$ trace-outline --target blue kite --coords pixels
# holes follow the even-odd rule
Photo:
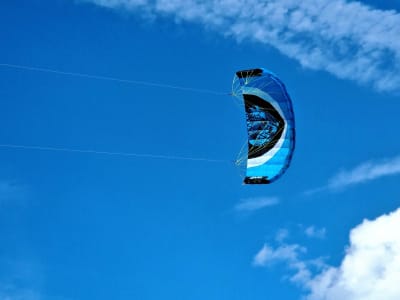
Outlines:
[[[233,95],[243,99],[246,116],[248,137],[247,148],[247,158],[245,184],[267,184],[272,182],[279,178],[286,170],[290,164],[295,146],[295,123],[293,110],[291,100],[283,83],[275,74],[263,68],[245,70],[236,72],[233,83],[232,90]]]

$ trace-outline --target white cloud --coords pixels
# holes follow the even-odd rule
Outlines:
[[[395,175],[400,174],[400,157],[395,157],[395,158],[388,160],[377,162],[367,162],[360,165],[351,170],[343,171],[336,175],[329,181],[328,186],[331,189],[340,189],[348,186],[366,182],[377,179],[384,176]]]
[[[317,228],[314,226],[310,226],[306,228],[305,228],[304,232],[306,236],[310,237],[311,238],[316,238],[321,239],[325,238],[326,234],[326,228]]]
[[[260,197],[256,198],[253,198],[243,199],[237,204],[236,205],[234,209],[239,212],[251,212],[262,209],[266,207],[277,205],[279,203],[279,199],[274,197]]]
[[[270,246],[268,244],[264,244],[263,246],[255,256],[253,262],[254,265],[259,266],[264,266],[270,263],[281,261],[289,261],[293,262],[298,260],[298,252],[305,252],[305,248],[301,247],[296,244],[279,246],[278,248],[274,249]]]
[[[289,230],[285,228],[282,228],[278,230],[276,234],[275,239],[276,241],[281,243],[288,238],[290,233],[289,234]]]
[[[327,185],[325,186],[307,191],[304,193],[309,195],[326,190],[330,190],[335,191],[344,189],[350,186],[363,183],[377,179],[387,176],[400,174],[400,156],[394,158],[380,161],[371,161],[363,163],[350,170],[344,170],[335,175],[329,180]]]
[[[322,259],[310,260],[304,260],[301,256],[306,252],[305,248],[295,244],[279,246],[275,249],[265,244],[253,259],[253,265],[258,266],[264,266],[276,262],[284,262],[294,273],[290,276],[291,281],[301,285],[308,292],[304,299],[311,300],[392,300],[400,300],[400,287],[399,283],[400,273],[400,235],[398,230],[400,226],[400,208],[393,213],[381,216],[373,221],[365,220],[350,232],[350,244],[341,263],[338,267],[326,265]]]
[[[211,0],[207,1],[187,0],[80,0],[84,2],[91,2],[104,7],[123,10],[152,17],[159,16],[171,17],[178,22],[183,21],[197,23],[238,40],[251,40],[276,48],[283,54],[297,61],[304,67],[316,70],[323,70],[343,79],[351,79],[363,84],[371,85],[379,90],[386,91],[400,90],[400,15],[397,11],[376,9],[360,2],[340,0],[310,0],[306,1],[288,0],[271,0],[267,1],[249,0]]]
[[[307,249],[297,244],[290,244],[288,245],[284,244],[274,249],[270,246],[268,244],[264,244],[257,254],[253,257],[253,265],[257,267],[262,267],[270,265],[277,263],[286,263],[290,269],[294,271],[294,274],[289,278],[293,282],[303,282],[309,280],[311,277],[311,272],[307,265],[312,263],[310,262],[301,261],[300,256],[307,251]]]
[[[347,250],[345,257],[339,267],[329,267],[305,284],[311,293],[307,296],[307,300],[318,300],[322,299],[327,300],[339,299],[344,300],[375,300],[379,299],[390,300],[396,300],[400,299],[400,287],[399,283],[400,273],[400,235],[398,229],[400,226],[400,209],[388,215],[384,215],[372,221],[366,220],[363,223],[352,230],[350,236],[350,245]]]
[[[253,261],[253,265],[258,266],[265,266],[267,262],[269,259],[270,253],[274,252],[273,251],[273,249],[266,244],[263,245],[263,246],[255,256],[254,255]]]

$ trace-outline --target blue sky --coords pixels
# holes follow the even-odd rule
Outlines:
[[[0,300],[163,299],[344,299],[400,299],[400,290],[396,280],[400,274],[399,202],[400,150],[398,135],[400,104],[398,100],[400,88],[400,6],[392,1],[351,2],[338,0],[282,1],[189,1],[105,0],[5,1],[0,4],[0,145]],[[285,83],[293,101],[296,119],[297,145],[291,166],[281,179],[270,185],[243,186],[241,172],[232,163],[246,139],[246,132],[243,108],[229,94],[234,71],[264,66],[278,75]],[[149,82],[209,91],[193,91],[15,68],[10,65]],[[115,153],[175,156],[207,160],[164,159],[121,155],[14,148],[3,145],[42,147]]]

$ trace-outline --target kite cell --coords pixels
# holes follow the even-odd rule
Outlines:
[[[247,150],[246,176],[244,180],[245,184],[267,184],[272,182],[279,178],[286,170],[289,166],[295,145],[295,128],[294,115],[291,100],[282,81],[275,75],[266,69],[261,68],[257,69],[245,70],[236,72],[233,83],[233,95],[243,99],[246,116],[248,137]]]

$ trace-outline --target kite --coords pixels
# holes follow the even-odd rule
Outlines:
[[[241,99],[244,103],[246,117],[248,138],[247,145],[247,155],[243,158],[237,160],[238,165],[246,160],[246,175],[244,181],[245,184],[267,184],[275,181],[286,171],[290,164],[295,146],[295,125],[293,109],[291,100],[282,81],[273,73],[263,68],[256,69],[237,71],[233,81],[232,90],[232,94]]]

